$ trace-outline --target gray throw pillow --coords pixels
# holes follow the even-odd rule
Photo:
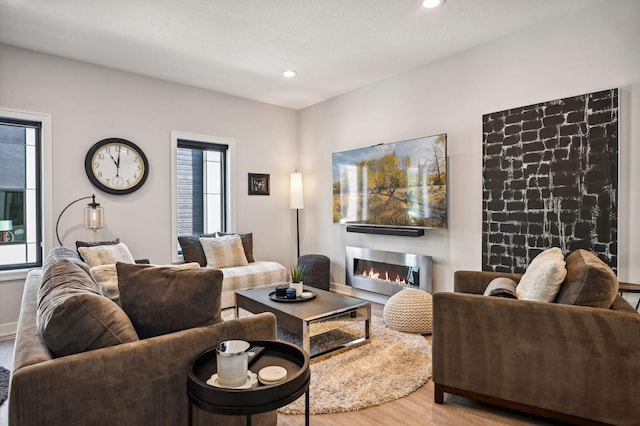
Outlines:
[[[114,302],[103,296],[101,289],[92,279],[81,265],[71,260],[63,259],[52,263],[43,271],[42,282],[38,295],[37,325],[45,342],[54,356],[58,357],[139,340],[130,319]]]
[[[169,266],[158,266],[117,263],[118,284],[120,292],[120,304],[131,320],[140,337],[146,338],[195,327],[210,325],[221,321],[221,295],[223,275],[221,271],[209,268],[187,269]]]
[[[492,280],[489,284],[485,290],[484,295],[489,296],[508,298],[517,299],[516,291],[517,283],[509,278],[503,277],[499,277]]]

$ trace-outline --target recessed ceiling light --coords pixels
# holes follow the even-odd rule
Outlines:
[[[290,70],[284,70],[282,73],[283,76],[287,78],[292,78],[296,76],[297,74],[298,73],[294,70],[288,69]]]
[[[434,8],[440,6],[444,4],[446,0],[424,0],[422,4],[423,7],[428,8]]]

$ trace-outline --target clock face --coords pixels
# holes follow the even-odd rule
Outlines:
[[[103,191],[113,194],[127,194],[135,191],[141,187],[147,179],[149,168],[147,159],[143,152],[138,146],[127,140],[116,138],[109,138],[98,142],[89,150],[85,159],[85,169],[88,177],[94,186]]]

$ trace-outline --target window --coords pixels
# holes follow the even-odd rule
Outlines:
[[[42,265],[42,209],[40,192],[42,139],[42,122],[32,121],[0,116],[0,156],[3,160],[3,164],[0,168],[0,270],[22,269]]]
[[[230,163],[233,140],[176,132],[172,132],[173,160],[172,178],[173,182],[173,210],[174,247],[173,254],[174,260],[180,260],[181,251],[177,242],[177,235],[196,235],[221,231],[225,232],[231,229],[231,216]]]

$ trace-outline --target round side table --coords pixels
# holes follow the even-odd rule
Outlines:
[[[242,389],[234,389],[211,386],[205,383],[217,370],[215,348],[209,349],[194,359],[189,366],[187,384],[187,391],[189,403],[188,412],[189,426],[193,423],[193,405],[209,412],[226,415],[246,415],[247,425],[251,425],[251,415],[271,411],[286,405],[296,400],[304,393],[305,397],[305,425],[309,426],[309,389],[310,381],[309,356],[297,346],[281,341],[250,341],[251,346],[264,346],[265,350],[250,368],[256,374],[264,367],[274,365],[284,367],[287,371],[287,377],[284,381],[274,385],[266,385],[259,384],[256,388]]]

